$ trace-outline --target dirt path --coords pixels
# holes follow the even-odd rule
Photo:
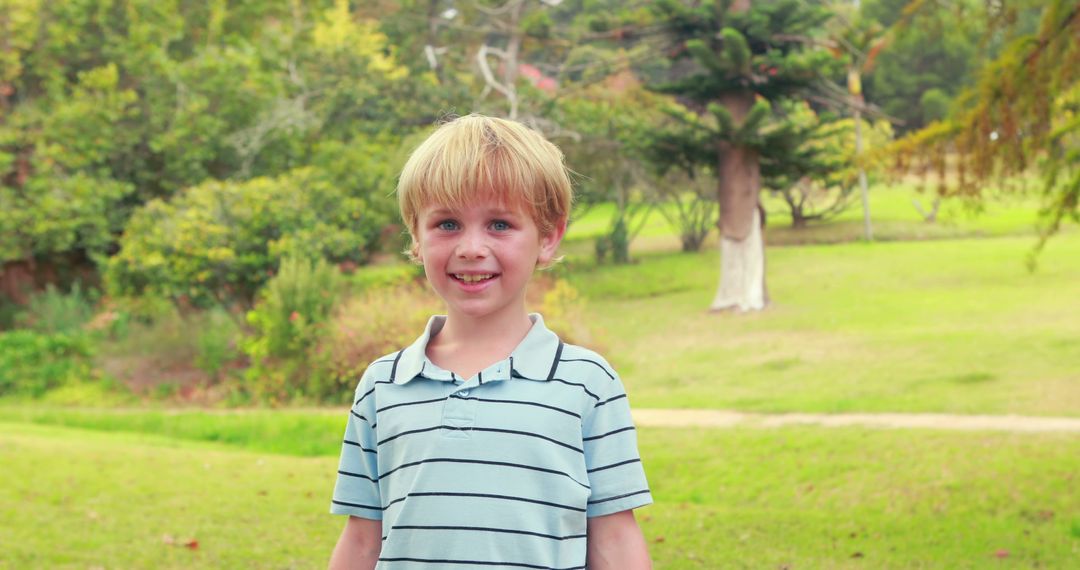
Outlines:
[[[766,414],[716,410],[642,409],[634,409],[633,414],[636,425],[643,427],[779,427],[797,425],[809,425],[831,427],[846,427],[853,426],[908,429],[915,428],[972,431],[987,431],[1080,433],[1080,418],[1048,417],[1005,415],[973,415],[894,413],[851,413],[829,414],[792,413]]]

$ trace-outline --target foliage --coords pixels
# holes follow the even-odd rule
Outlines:
[[[76,333],[94,316],[94,301],[91,294],[84,293],[80,284],[76,282],[68,293],[62,293],[52,284],[47,285],[43,292],[31,296],[24,313],[19,316],[20,325],[36,332],[48,334],[59,333]]]
[[[862,16],[890,28],[889,37],[865,83],[866,97],[888,115],[898,121],[898,130],[903,133],[910,132],[947,117],[953,99],[970,84],[974,73],[990,47],[980,37],[985,33],[984,20],[978,13],[980,3],[975,0],[954,0],[943,5],[929,2],[926,9],[911,11],[905,10],[912,0],[868,0],[862,7]]]
[[[219,381],[227,365],[237,359],[239,355],[237,341],[241,331],[239,327],[227,311],[219,307],[215,307],[204,315],[205,322],[196,339],[197,350],[195,364],[199,369],[206,373],[212,381]]]
[[[348,189],[347,195],[377,203],[390,190],[383,150],[394,147],[401,136],[430,121],[438,109],[430,80],[410,76],[374,20],[340,0],[320,6],[283,0],[237,3],[216,2],[194,5],[176,0],[104,0],[100,2],[52,3],[29,0],[4,0],[0,22],[0,162],[0,261],[38,259],[67,260],[71,254],[105,264],[132,215],[144,205],[167,202],[187,188],[208,184],[242,185],[249,179],[276,179],[306,165],[316,179]],[[351,172],[341,167],[344,161],[352,161]]]
[[[93,355],[91,340],[86,335],[75,333],[42,333],[29,330],[0,331],[0,396],[19,396],[40,397],[50,390],[71,383],[93,379],[94,375],[90,360]]]
[[[312,351],[312,360],[317,363],[310,377],[313,391],[331,401],[340,401],[353,389],[369,363],[382,356],[411,344],[423,330],[430,316],[443,312],[442,302],[424,285],[416,281],[409,281],[386,287],[372,287],[344,302],[329,322],[323,344]]]
[[[837,118],[817,113],[807,104],[795,103],[783,106],[791,126],[790,135],[795,148],[783,162],[762,162],[762,172],[766,187],[773,193],[782,197],[789,209],[793,227],[804,227],[808,221],[820,221],[836,216],[846,208],[855,194],[858,168],[877,168],[878,164],[870,164],[857,155],[855,147],[855,118]],[[860,119],[864,147],[883,148],[892,140],[892,128],[887,121],[881,120],[874,122]]]
[[[665,218],[671,227],[677,230],[683,252],[696,252],[700,249],[709,232],[716,226],[718,208],[715,197],[718,183],[710,168],[695,169],[692,174],[676,170],[669,171],[659,182],[657,189],[665,204],[673,207],[661,207],[657,209]]]
[[[291,257],[282,261],[279,272],[267,284],[256,307],[247,313],[247,321],[253,330],[253,335],[242,343],[242,350],[250,358],[251,366],[246,371],[244,389],[260,400],[276,403],[283,402],[298,396],[324,396],[316,391],[318,384],[310,379],[314,374],[310,353],[326,334],[326,324],[339,300],[343,281],[336,267],[320,259],[314,261],[301,257]]]
[[[649,93],[629,73],[609,77],[603,84],[582,90],[574,96],[559,99],[558,119],[577,135],[564,145],[570,167],[581,174],[576,199],[586,205],[604,201],[614,202],[616,206],[605,235],[596,239],[596,256],[599,262],[610,257],[614,263],[621,264],[630,262],[630,244],[642,226],[632,227],[632,220],[641,218],[642,212],[652,208],[655,197],[656,176],[646,167],[648,134],[663,120],[661,105],[668,102],[665,98]]]
[[[1042,176],[1046,207],[1042,237],[1036,252],[1067,218],[1080,222],[1080,170],[1076,166],[1080,157],[1080,37],[1080,6],[1067,0],[1053,0],[1037,7],[1039,23],[1031,32],[1023,29],[1014,5],[991,19],[994,28],[1011,38],[998,55],[980,70],[976,85],[964,92],[957,103],[959,110],[946,121],[934,123],[898,142],[892,150],[903,168],[914,162],[937,174],[940,192],[982,197],[985,182],[1023,174],[1036,167]],[[921,4],[913,4],[913,9],[926,8]]]
[[[379,233],[388,221],[387,206],[369,201],[377,196],[355,192],[319,176],[319,172],[304,169],[273,179],[259,178],[244,182],[209,182],[190,189],[170,202],[153,201],[134,215],[121,242],[121,250],[109,260],[106,280],[113,295],[155,294],[201,306],[239,302],[248,306],[284,256],[294,254],[325,258],[333,262],[364,263],[379,244]]]
[[[767,161],[782,162],[791,146],[783,143],[789,132],[777,106],[787,99],[807,92],[824,71],[834,67],[833,59],[823,51],[806,49],[798,34],[815,34],[828,15],[823,11],[793,0],[753,4],[749,10],[737,13],[714,10],[713,6],[691,8],[672,0],[658,3],[657,9],[667,15],[676,37],[685,43],[678,56],[694,60],[693,72],[654,86],[659,91],[676,94],[693,104],[694,113],[672,109],[668,112],[685,125],[684,129],[665,132],[656,142],[659,152],[669,156],[668,163],[686,168],[715,162],[715,147],[719,141],[752,148]],[[719,103],[726,95],[751,92],[757,98],[743,120],[738,122],[730,109]]]
[[[565,342],[597,349],[587,316],[588,302],[567,279],[546,275],[534,280],[533,285],[530,289],[532,299],[538,296],[541,301],[529,303],[530,309],[542,315],[548,328],[556,333]]]

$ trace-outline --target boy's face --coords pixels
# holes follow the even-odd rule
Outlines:
[[[525,288],[536,266],[552,260],[565,229],[565,223],[560,224],[550,235],[540,236],[536,223],[526,211],[487,200],[479,200],[461,209],[439,205],[430,205],[419,212],[417,234],[419,256],[424,266],[427,278],[441,298],[447,303],[449,315],[485,320],[525,313]]]

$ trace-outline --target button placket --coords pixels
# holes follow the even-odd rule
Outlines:
[[[442,425],[448,427],[442,431],[446,437],[457,438],[470,438],[469,430],[475,423],[476,408],[477,400],[467,398],[471,390],[475,388],[475,380],[470,380],[461,385],[445,399],[443,410]]]

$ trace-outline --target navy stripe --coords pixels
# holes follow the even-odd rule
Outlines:
[[[617,396],[608,399],[602,402],[595,403],[594,409],[604,405],[611,402],[627,397],[628,396],[624,393]]]
[[[437,426],[425,428],[421,428],[400,432],[392,436],[386,438],[377,442],[377,445],[382,445],[397,438],[412,434],[433,431],[444,427],[440,425],[441,426]]]
[[[585,488],[588,489],[588,485],[578,481],[568,474],[560,471],[528,465],[506,462],[452,458],[431,458],[407,463],[398,466],[386,472],[379,475],[380,480],[398,471],[406,468],[428,463],[457,463],[490,465],[507,467],[530,470],[558,475],[565,477]]]
[[[379,511],[383,510],[380,507],[348,502],[332,499],[332,503],[343,506],[352,507],[362,508],[370,510]]]
[[[491,566],[506,566],[526,568],[533,568],[543,570],[585,570],[586,566],[579,566],[563,568],[554,568],[550,567],[524,563],[493,561],[459,560],[445,559],[426,559],[406,557],[387,558],[381,557],[377,561],[384,562],[412,562],[436,564],[474,565]]]
[[[564,347],[564,343],[560,340],[553,360],[552,365],[547,378],[549,381],[553,379],[556,373],[562,352]]]
[[[562,413],[576,418],[581,419],[581,415],[574,412],[553,406],[536,402],[499,399],[493,399],[473,397],[466,397],[455,393],[450,396],[452,397],[464,400],[476,400],[481,402],[494,403],[502,403],[526,405],[539,407]]]
[[[363,401],[364,399],[375,391],[375,387],[373,387],[369,390],[358,399],[355,401],[353,405],[354,407]]]
[[[533,536],[558,540],[564,540],[586,538],[585,534],[563,536],[551,535],[537,532],[489,527],[459,526],[446,526],[440,525],[436,526],[418,525],[392,525],[391,530],[454,530],[477,531],[517,534]]]
[[[593,364],[600,368],[610,379],[614,380],[615,378],[614,374],[611,372],[604,366],[598,362],[588,359],[562,359],[561,362],[588,362]]]
[[[649,493],[649,489],[646,489],[638,491],[610,497],[602,499],[588,501],[588,504],[597,504],[610,501],[624,498],[642,494]]]
[[[587,473],[592,473],[616,467],[633,463],[640,462],[639,457],[634,459],[628,460],[592,469],[587,470]]]
[[[413,401],[390,405],[376,410],[376,413],[382,412],[391,409],[399,407],[423,404],[437,402],[444,400],[444,398],[438,398],[426,400]]]
[[[630,426],[618,429],[599,435],[583,438],[583,441],[591,441],[600,439],[608,436],[617,434],[623,432],[635,430],[635,426]]]
[[[404,496],[388,502],[384,508],[387,509],[395,504],[403,501],[408,498],[421,497],[470,497],[514,501],[536,504],[580,512],[586,512],[586,509],[573,506],[523,497],[504,495],[480,493],[448,492],[411,492]]]
[[[379,441],[378,446],[402,436],[433,431],[440,429],[446,429],[458,431],[473,431],[499,433],[503,433],[538,438],[580,453],[585,453],[582,449],[573,446],[557,440],[535,433],[522,431],[497,428],[492,428],[476,427],[472,426],[466,427],[447,425],[443,425],[404,431]]]
[[[395,381],[396,377],[397,368],[401,357],[405,349],[399,350],[394,359],[392,367],[390,374],[389,380],[392,384]]]
[[[562,379],[556,378],[552,378],[549,380],[573,386],[577,386],[583,389],[585,393],[592,397],[595,400],[599,401],[600,397],[596,394],[587,389],[587,388],[584,384],[571,382]]]
[[[363,420],[365,422],[370,424],[371,423],[369,419],[362,415],[352,410],[349,410],[351,414],[359,419]]]
[[[354,473],[341,470],[337,470],[339,474],[353,477],[362,478],[377,483],[379,480],[366,475],[358,473]]]
[[[346,439],[347,440],[343,440],[343,444],[351,445],[355,446],[359,448],[364,452],[371,453],[377,453],[377,451],[373,449],[369,449],[364,447],[359,443],[350,441]]]

